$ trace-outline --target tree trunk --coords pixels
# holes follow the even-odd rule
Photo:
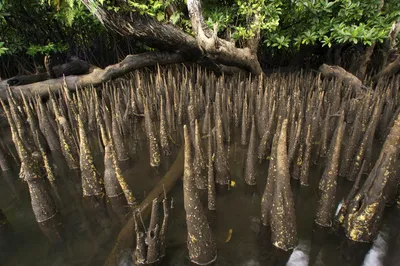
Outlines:
[[[121,8],[118,13],[111,10],[108,10],[101,5],[98,0],[81,0],[84,5],[96,16],[105,27],[121,35],[134,37],[136,40],[144,42],[146,45],[163,51],[174,52],[183,56],[186,60],[195,61],[203,56],[196,42],[195,38],[187,34],[173,25],[171,24],[164,24],[152,17],[135,12],[135,10],[129,11],[122,11],[124,10],[131,9],[122,3],[120,4]]]
[[[393,22],[388,38],[385,42],[383,54],[382,66],[382,70],[376,75],[373,77],[373,81],[376,82],[381,78],[386,76],[390,76],[393,75],[400,70],[400,58],[399,54],[392,62],[391,58],[396,55],[397,49],[397,45],[396,38],[400,31],[400,19],[396,20],[398,21]],[[386,62],[390,62],[389,64]]]
[[[214,32],[211,32],[204,19],[200,0],[188,0],[187,3],[188,8],[193,30],[200,48],[207,56],[214,60],[223,64],[241,67],[258,76],[262,71],[255,52],[248,47],[244,48],[236,48],[234,43],[222,39],[217,36],[218,26],[214,24]],[[254,43],[252,46],[257,47]]]
[[[333,58],[333,63],[334,65],[341,66],[342,64],[342,56],[341,56],[343,48],[344,48],[344,46],[343,44],[339,44],[334,47]]]
[[[393,22],[391,29],[389,33],[389,39],[385,41],[385,45],[383,53],[383,58],[382,67],[385,67],[390,57],[396,49],[395,48],[397,44],[396,40],[397,36],[400,31],[400,19],[397,21]]]
[[[372,44],[372,45],[365,48],[364,55],[361,57],[360,62],[359,69],[357,72],[357,76],[360,80],[364,80],[367,71],[368,63],[369,63],[375,47],[375,43]]]
[[[90,85],[98,85],[109,80],[114,79],[136,69],[159,64],[163,65],[186,61],[195,62],[208,66],[220,72],[236,72],[244,69],[256,75],[260,74],[262,70],[257,58],[256,52],[259,40],[259,33],[256,33],[256,37],[248,42],[249,47],[241,48],[236,48],[235,44],[217,37],[215,28],[213,33],[208,29],[203,17],[200,1],[196,0],[189,0],[187,4],[193,26],[197,39],[169,23],[165,24],[148,15],[144,15],[129,9],[124,3],[120,3],[121,10],[117,13],[104,7],[98,1],[80,0],[109,29],[122,35],[133,37],[149,46],[161,50],[157,52],[152,52],[136,55],[129,55],[121,62],[102,69],[97,69],[84,61],[77,59],[62,65],[53,67],[52,72],[56,78],[65,75],[66,87],[70,90]],[[25,94],[38,94],[42,97],[48,96],[48,91],[57,92],[64,82],[61,78],[42,81],[50,75],[46,73],[28,78],[31,81],[23,81],[22,78],[11,81],[14,89],[20,89]],[[1,82],[0,87],[0,99],[7,100],[5,87],[10,83]],[[32,78],[40,82],[26,85],[32,82]],[[89,74],[77,76],[89,72]],[[256,15],[254,20],[259,19]]]
[[[197,40],[192,36],[188,34],[169,23],[164,24],[154,18],[147,15],[143,15],[134,10],[130,11],[122,11],[130,9],[124,3],[120,4],[121,10],[117,13],[111,10],[107,10],[97,1],[81,0],[84,5],[95,14],[95,15],[107,28],[124,36],[131,36],[151,47],[164,51],[177,53],[183,57],[186,61],[197,61],[206,56],[217,64],[222,64],[228,66],[239,67],[257,75],[261,73],[261,68],[256,55],[255,50],[247,47],[242,49],[237,47],[232,43],[217,37],[215,31],[212,35],[205,22],[202,13],[201,5],[199,0],[188,0],[187,4],[192,24]],[[258,37],[254,41],[258,46]],[[252,48],[257,45],[251,44]]]

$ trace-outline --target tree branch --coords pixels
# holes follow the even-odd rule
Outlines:
[[[325,77],[330,78],[334,77],[339,79],[340,80],[346,85],[351,87],[359,91],[362,87],[362,81],[352,74],[341,67],[337,66],[331,66],[326,64],[322,64],[319,68],[319,70],[322,74]]]
[[[49,77],[48,73],[40,73],[36,74],[30,75],[25,75],[15,76],[11,78],[4,80],[0,81],[0,90],[4,90],[9,86],[16,86],[28,84],[45,80],[47,80]]]
[[[250,19],[249,25],[253,24],[256,25],[256,29],[254,35],[254,37],[247,41],[247,46],[256,54],[258,50],[258,47],[261,35],[260,32],[260,17],[258,11],[257,13],[253,15]]]
[[[396,38],[400,31],[400,19],[397,19],[399,20],[393,22],[391,29],[389,33],[388,39],[385,41],[383,55],[383,59],[382,68],[388,67],[387,66],[387,62],[389,61],[393,54],[395,54],[397,50],[396,46],[397,46]]]
[[[81,0],[86,7],[94,13],[94,14],[105,27],[123,36],[131,36],[151,47],[166,51],[178,53],[185,57],[188,60],[196,61],[198,58],[202,57],[201,51],[197,45],[195,38],[177,28],[172,24],[163,24],[154,18],[147,15],[143,15],[138,12],[130,11],[123,11],[124,9],[128,9],[121,4],[121,10],[117,13],[112,10],[108,10],[101,5],[97,0]]]
[[[358,71],[355,72],[357,76],[360,80],[364,80],[367,70],[367,68],[374,50],[375,46],[376,46],[376,42],[373,42],[371,45],[365,48],[364,53],[361,58],[359,62],[359,67]],[[378,10],[376,11],[380,12],[383,7],[385,3],[385,0],[380,0],[380,2],[378,6]]]
[[[129,55],[122,61],[116,64],[108,66],[104,69],[95,69],[89,74],[77,76],[69,76],[65,77],[65,80],[68,90],[74,90],[78,87],[83,87],[91,85],[96,86],[108,81],[122,76],[134,70],[145,67],[153,66],[157,64],[164,65],[182,62],[185,60],[181,55],[173,53],[161,52],[150,52],[136,55]],[[18,86],[12,86],[11,90],[21,90],[26,95],[38,94],[41,97],[48,96],[49,91],[56,92],[60,89],[64,82],[64,78],[58,78],[56,79],[51,79],[26,85]],[[6,90],[0,90],[0,98],[3,100],[7,100],[7,94]]]
[[[367,71],[368,63],[369,63],[375,47],[376,45],[375,41],[374,43],[373,43],[369,46],[365,48],[364,53],[360,60],[359,65],[359,69],[357,72],[357,76],[360,80],[364,80]]]
[[[397,22],[393,22],[391,29],[389,33],[389,36],[390,46],[389,46],[391,50],[395,49],[397,45],[396,39],[398,34],[399,34],[400,30],[400,18]]]
[[[235,47],[235,44],[217,37],[217,25],[214,25],[214,32],[211,32],[204,20],[201,4],[200,0],[187,0],[187,5],[189,12],[189,16],[191,20],[193,30],[195,34],[198,45],[205,55],[218,62],[228,66],[238,66],[247,70],[252,73],[257,75],[261,73],[262,70],[257,58],[256,52],[252,51],[249,47],[241,48]]]
[[[376,75],[372,78],[376,82],[381,78],[385,77],[389,77],[397,73],[400,69],[400,54],[394,61],[390,63],[381,71]]]
[[[217,28],[212,32],[208,27],[203,18],[200,3],[199,1],[188,1],[188,7],[192,7],[200,11],[194,16],[190,15],[197,40],[192,36],[186,33],[180,29],[169,23],[162,23],[150,16],[133,11],[129,11],[129,8],[122,3],[119,4],[121,8],[118,12],[106,9],[96,0],[81,0],[84,5],[102,22],[105,27],[124,36],[131,36],[151,47],[164,51],[177,53],[183,57],[188,61],[197,62],[207,57],[215,62],[215,64],[241,68],[256,74],[260,74],[262,70],[257,58],[256,51],[250,48],[236,48],[234,44],[230,42],[217,37]],[[257,47],[259,39],[255,38],[253,47]],[[189,14],[191,9],[189,8]]]

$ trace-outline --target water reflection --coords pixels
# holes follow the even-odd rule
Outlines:
[[[311,241],[301,239],[298,245],[294,250],[290,257],[288,262],[287,262],[286,266],[305,266],[309,265],[309,259],[310,247]]]
[[[270,241],[270,235],[263,235],[263,244],[257,242],[256,235],[260,229],[259,212],[260,197],[265,186],[266,178],[265,169],[268,169],[268,161],[258,165],[259,171],[256,187],[246,187],[243,178],[243,168],[245,149],[235,145],[235,153],[231,155],[232,175],[237,184],[225,195],[218,195],[217,212],[209,212],[208,218],[218,242],[218,251],[219,257],[217,266],[235,265],[246,266],[268,266],[285,265],[289,266],[318,265],[337,266],[354,265],[375,266],[398,265],[397,253],[400,244],[395,233],[399,221],[384,225],[373,245],[350,242],[345,238],[343,233],[334,233],[331,228],[313,228],[315,204],[317,197],[315,188],[322,171],[312,169],[309,188],[301,188],[295,181],[292,187],[296,198],[297,223],[299,230],[299,245],[291,252],[282,252],[273,247]],[[125,220],[127,208],[122,197],[116,201],[110,200],[107,207],[93,198],[83,200],[88,209],[84,210],[82,206],[80,177],[78,172],[68,170],[63,158],[55,159],[60,183],[56,183],[62,204],[59,209],[65,226],[65,233],[58,222],[38,224],[52,243],[59,243],[66,239],[71,246],[74,256],[70,259],[71,265],[101,265],[114,241],[108,240],[115,236],[120,228],[114,231],[112,237],[104,237],[104,241],[98,238],[104,235],[111,222],[118,219]],[[27,198],[26,184],[18,180],[17,173],[7,171],[2,174],[7,185],[0,187],[2,193],[7,188],[7,196],[0,198],[0,207],[7,208],[7,215],[18,234],[14,239],[23,244],[15,249],[15,254],[28,254],[12,260],[9,265],[31,265],[33,254],[44,254],[43,250],[47,243],[41,237],[45,238],[38,229]],[[188,265],[186,242],[186,230],[181,183],[179,181],[171,196],[175,199],[176,206],[171,212],[171,222],[169,230],[167,255],[161,265]],[[145,148],[142,154],[135,159],[135,166],[130,160],[126,170],[127,182],[135,191],[139,198],[144,198],[173,161],[163,160],[165,164],[156,169],[148,169],[148,152]],[[37,258],[34,265],[61,265],[55,257]],[[131,250],[124,250],[120,265],[131,265]],[[11,194],[16,196],[21,193],[21,204],[17,206],[7,206]],[[400,211],[390,210],[390,215],[398,220]],[[340,183],[338,193],[346,194],[346,186]],[[233,232],[232,238],[227,242],[227,233],[231,228]],[[24,217],[15,217],[19,211]],[[391,261],[387,262],[389,256]]]
[[[42,232],[47,238],[51,244],[59,244],[64,242],[65,241],[65,237],[64,228],[62,223],[61,218],[59,213],[56,213],[56,215],[50,219],[46,221],[42,222],[38,222],[38,224]]]
[[[18,200],[19,198],[19,193],[17,187],[17,179],[14,174],[12,170],[6,170],[8,171],[3,171],[2,174],[1,174],[4,179],[9,187],[11,192],[12,192],[13,196],[15,196]]]
[[[361,265],[364,259],[366,254],[367,254],[371,247],[371,243],[367,243],[355,242],[350,240],[344,237],[340,244],[340,253],[342,260],[338,262],[344,265]],[[330,259],[332,259],[332,255],[331,254]]]
[[[373,243],[372,247],[367,254],[362,265],[365,266],[379,266],[384,265],[384,259],[386,255],[387,251],[387,241],[389,233],[389,228],[386,226],[384,226]]]

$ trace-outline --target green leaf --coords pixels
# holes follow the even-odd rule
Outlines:
[[[158,12],[157,15],[157,17],[156,17],[158,21],[163,21],[165,17],[164,13],[162,12]]]
[[[179,21],[181,14],[179,12],[175,12],[175,14],[174,12],[170,18],[171,22],[174,24],[175,24]]]
[[[0,42],[0,56],[4,54],[6,54],[9,49],[3,46],[4,44],[4,42]]]

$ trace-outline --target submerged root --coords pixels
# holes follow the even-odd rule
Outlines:
[[[144,106],[145,112],[145,126],[148,138],[149,144],[150,161],[150,165],[153,167],[157,167],[159,166],[161,161],[159,148],[152,120],[151,119],[148,101],[146,98],[146,102]]]
[[[230,179],[231,179],[229,166],[228,163],[226,156],[225,151],[223,140],[223,134],[222,121],[220,118],[217,122],[217,126],[216,137],[217,148],[215,154],[215,164],[214,162],[216,173],[216,183],[220,186],[224,188],[229,186]]]
[[[339,120],[333,139],[330,150],[331,152],[328,158],[327,166],[321,179],[319,185],[319,189],[320,195],[317,207],[315,222],[319,225],[326,227],[330,227],[334,216],[336,200],[337,177],[339,160],[342,140],[346,124],[344,122],[344,114],[342,114]]]
[[[247,185],[251,186],[256,185],[256,172],[255,167],[256,161],[255,163],[256,157],[256,129],[254,115],[252,119],[252,124],[250,137],[248,149],[247,154],[246,162],[244,170],[244,179]]]
[[[383,217],[383,212],[387,202],[388,189],[387,184],[389,184],[391,179],[396,178],[396,174],[398,159],[398,154],[400,150],[400,115],[398,115],[390,132],[385,141],[378,159],[373,169],[360,190],[352,199],[349,204],[348,211],[345,220],[345,230],[347,237],[354,241],[361,242],[370,242],[376,237]]]
[[[276,178],[275,180],[273,201],[271,211],[271,240],[274,246],[285,251],[290,250],[295,248],[297,244],[297,237],[296,220],[293,197],[290,184],[290,177],[288,160],[287,149],[287,125],[288,121],[286,118],[282,124],[277,146],[276,169]]]
[[[202,147],[201,146],[201,139],[199,129],[198,121],[196,119],[195,121],[195,131],[194,135],[195,139],[194,144],[195,151],[193,163],[193,169],[197,188],[203,190],[203,189],[207,189],[207,170],[205,158]]]
[[[272,148],[268,170],[267,183],[262,196],[261,203],[261,220],[264,226],[270,226],[271,220],[271,216],[272,204],[274,195],[276,178],[277,168],[277,162],[276,164],[277,156],[277,146],[279,135],[280,134],[276,133],[273,140]]]
[[[200,265],[208,265],[215,261],[217,257],[216,243],[215,242],[201,203],[196,186],[192,170],[192,157],[190,136],[186,124],[184,127],[185,150],[184,169],[184,176],[183,180],[184,186],[184,206],[186,214],[186,220],[188,236],[187,237],[187,245],[191,262]],[[219,119],[219,124],[222,122]]]
[[[83,122],[78,115],[78,122],[80,142],[80,167],[82,183],[83,196],[86,197],[95,196],[99,196],[103,197],[104,193],[104,186],[103,182],[100,178],[100,176],[94,164],[93,156],[91,151],[87,137],[86,131],[84,127]]]
[[[213,136],[211,126],[211,121],[210,119],[208,126],[208,131],[210,132],[207,143],[208,149],[207,155],[208,159],[208,163],[207,168],[208,168],[207,175],[208,182],[207,186],[208,196],[208,209],[212,211],[216,211],[216,199],[215,178],[214,173],[213,152]]]
[[[160,117],[160,144],[164,155],[167,156],[171,155],[171,150],[169,137],[171,132],[168,128],[167,125],[167,121],[164,110],[164,104],[162,99],[161,98]]]
[[[310,166],[311,148],[311,144],[312,146],[311,139],[311,126],[310,123],[307,127],[307,131],[305,139],[305,148],[303,156],[301,165],[300,184],[303,186],[309,186],[309,170]]]

